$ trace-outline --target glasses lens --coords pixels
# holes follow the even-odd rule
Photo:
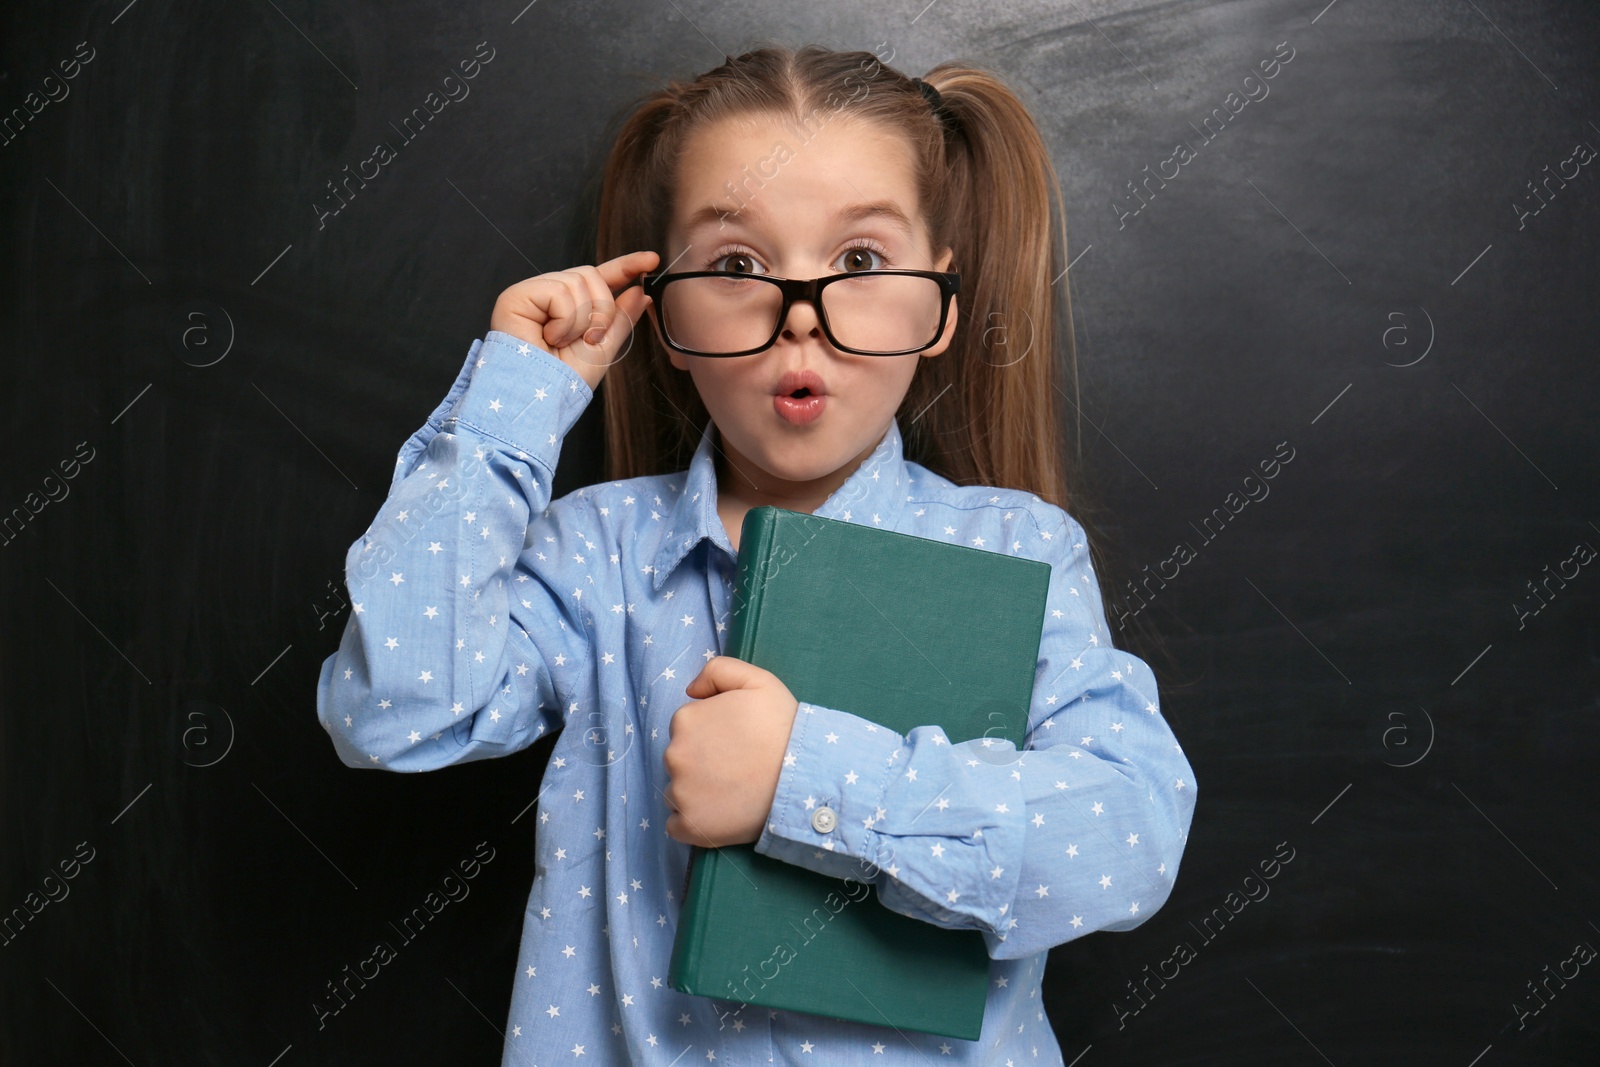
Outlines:
[[[662,290],[659,312],[667,335],[675,344],[697,352],[715,354],[747,351],[765,345],[772,336],[783,301],[781,290],[771,283],[731,273],[727,275],[672,279]]]
[[[775,333],[783,303],[780,288],[755,276],[729,275],[672,279],[662,290],[659,312],[668,337],[676,344],[700,353],[717,354],[749,351],[764,346]],[[943,295],[939,283],[931,278],[861,272],[860,276],[831,283],[822,289],[823,311],[839,344],[868,352],[895,353],[925,348],[936,341]]]
[[[822,289],[822,301],[829,326],[842,346],[872,352],[897,352],[928,347],[935,340],[940,316],[942,292],[938,282],[929,278],[905,275],[863,273],[859,276],[833,282]]]

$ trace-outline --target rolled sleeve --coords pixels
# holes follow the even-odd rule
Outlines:
[[[905,741],[900,734],[855,714],[802,701],[798,706],[768,819],[754,851],[835,877],[875,883],[883,853],[873,826],[885,814],[882,804],[893,766]],[[818,829],[830,823],[816,814],[825,808],[834,814],[830,830]]]
[[[1010,742],[978,737],[955,745],[939,725],[921,725],[903,735],[857,714],[803,702],[799,705],[769,819],[755,851],[831,876],[876,884],[881,902],[892,909],[942,928],[1003,930],[1016,889],[1025,832],[1020,776],[1014,773],[1019,754]],[[834,815],[819,826],[816,814],[824,808]]]

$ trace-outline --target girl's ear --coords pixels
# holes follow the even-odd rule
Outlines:
[[[951,299],[944,332],[934,345],[919,354],[924,357],[932,357],[942,354],[953,341],[953,337],[959,318],[959,293]]]
[[[943,353],[950,345],[959,317],[959,303],[960,297],[959,293],[951,299],[945,329],[939,340],[932,346],[920,354],[925,357],[936,356]],[[947,247],[937,260],[933,269],[943,272],[952,270],[953,250]]]

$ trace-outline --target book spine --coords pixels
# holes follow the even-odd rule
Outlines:
[[[680,991],[698,995],[717,995],[704,987],[701,971],[705,930],[720,858],[716,850],[694,846],[688,863],[681,916],[669,967],[669,984]],[[763,584],[759,577],[766,573],[776,526],[774,509],[760,508],[749,511],[743,528],[726,647],[728,655],[748,661],[754,645]]]
[[[698,995],[703,994],[699,978],[703,944],[703,931],[711,898],[710,885],[715,875],[714,865],[700,862],[706,849],[694,845],[689,863],[683,904],[669,965],[668,984],[680,991]]]
[[[747,512],[741,536],[741,545],[749,551],[740,551],[726,646],[728,655],[747,661],[753,653],[763,591],[765,585],[764,576],[769,573],[778,521],[778,509],[756,508]]]

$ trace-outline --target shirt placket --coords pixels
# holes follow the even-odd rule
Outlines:
[[[724,549],[712,542],[708,542],[708,563],[707,572],[708,594],[713,610],[713,642],[719,654],[726,654],[729,615],[737,563]]]

